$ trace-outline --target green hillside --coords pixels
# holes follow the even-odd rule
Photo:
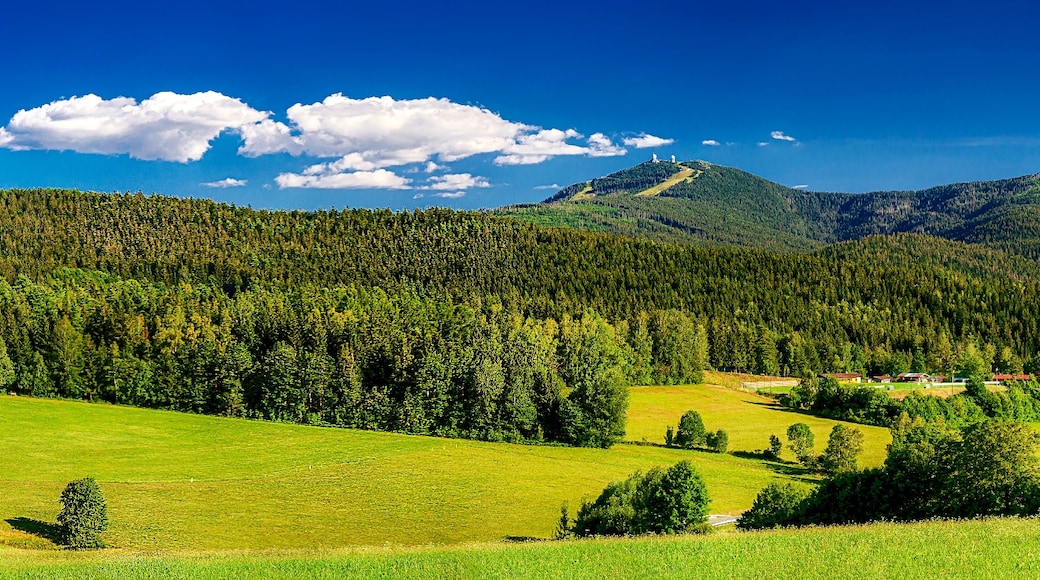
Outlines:
[[[850,194],[802,191],[786,187],[740,170],[697,161],[679,164],[648,162],[601,178],[565,188],[541,204],[502,208],[498,213],[541,224],[582,228],[667,241],[736,245],[804,252],[825,244],[880,234],[907,233],[926,234],[957,241],[987,244],[1035,257],[1040,243],[1040,174],[996,181],[952,184],[915,192],[881,192]],[[649,197],[639,194],[684,172],[691,174]]]
[[[803,473],[786,465],[707,452],[622,444],[608,450],[490,443],[294,425],[55,400],[0,396],[0,449],[0,545],[32,549],[54,549],[40,523],[54,522],[63,485],[73,479],[90,475],[99,481],[109,505],[109,542],[124,550],[214,550],[436,544],[501,540],[508,536],[549,537],[558,518],[561,501],[577,505],[583,496],[594,495],[609,482],[639,471],[689,458],[703,474],[712,498],[711,512],[737,514],[749,507],[759,489],[777,478],[803,478]],[[690,408],[703,409],[711,427],[733,430],[732,451],[752,451],[765,446],[770,434],[807,419],[821,439],[836,422],[792,414],[764,399],[721,387],[637,388],[628,417],[635,430],[660,443],[667,426]],[[879,465],[889,439],[886,429],[858,425],[868,436],[865,464]]]

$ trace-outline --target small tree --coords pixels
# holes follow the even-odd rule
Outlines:
[[[858,457],[862,451],[864,436],[860,430],[840,424],[836,424],[830,434],[827,446],[821,458],[821,463],[824,470],[830,474],[856,470]]]
[[[706,433],[702,418],[697,411],[689,410],[681,417],[675,437],[675,442],[678,446],[686,449],[690,449],[704,444],[706,440]]]
[[[797,423],[790,426],[787,431],[787,438],[789,442],[789,447],[795,455],[799,463],[810,468],[813,464],[815,459],[814,452],[814,436],[809,426],[803,423]]]
[[[780,439],[774,434],[770,436],[769,448],[768,452],[771,457],[778,460],[780,456],[782,449],[782,443]]]
[[[74,549],[89,549],[105,547],[100,535],[107,527],[107,507],[99,487],[94,479],[89,477],[70,482],[61,494],[60,501],[62,508],[57,518],[61,527],[60,534],[62,543]]]
[[[795,524],[802,503],[808,495],[808,491],[796,487],[790,483],[772,482],[759,492],[751,508],[738,519],[736,525],[737,529],[756,529],[776,527]]]
[[[666,447],[672,447],[674,443],[674,431],[672,426],[668,426],[665,435],[665,443]]]
[[[724,430],[720,429],[714,433],[709,433],[707,436],[707,444],[708,448],[717,453],[726,453],[728,446],[728,435]]]

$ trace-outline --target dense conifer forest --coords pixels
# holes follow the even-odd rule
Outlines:
[[[1009,371],[1038,366],[1037,276],[1034,262],[996,249],[918,235],[847,242],[815,254],[779,253],[764,249],[680,245],[594,232],[547,228],[488,214],[437,209],[414,212],[352,210],[313,212],[260,211],[194,199],[52,190],[0,191],[0,334],[6,354],[0,357],[0,388],[24,395],[72,397],[200,412],[467,437],[609,445],[624,433],[625,385],[697,382],[704,367],[794,376],[829,371],[892,373],[919,367],[953,372],[963,351],[980,352],[985,365]],[[651,185],[664,173],[643,172]]]

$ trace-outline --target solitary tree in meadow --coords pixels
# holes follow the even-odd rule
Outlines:
[[[94,479],[89,477],[70,482],[61,494],[60,501],[62,508],[57,518],[60,528],[60,535],[62,543],[74,549],[89,549],[105,547],[100,535],[108,526],[107,507],[99,487]]]

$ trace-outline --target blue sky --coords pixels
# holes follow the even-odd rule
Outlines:
[[[540,200],[562,186],[636,164],[655,154],[735,166],[787,185],[834,191],[916,189],[951,182],[1009,177],[1040,172],[1040,33],[1040,8],[1025,2],[862,3],[818,2],[595,2],[454,3],[196,2],[190,0],[159,6],[147,2],[19,4],[6,9],[0,119],[0,187],[47,186],[207,197],[255,207],[283,208],[448,206],[474,208]]]

